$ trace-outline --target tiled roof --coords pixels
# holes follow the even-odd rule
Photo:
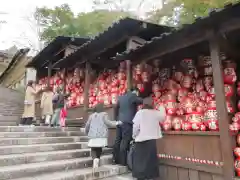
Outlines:
[[[134,54],[140,51],[144,48],[157,42],[161,41],[174,35],[177,33],[181,33],[181,31],[190,30],[195,30],[199,27],[213,27],[223,21],[227,21],[227,18],[232,17],[240,17],[240,3],[233,4],[229,3],[231,4],[227,4],[224,8],[219,9],[211,10],[208,16],[196,18],[194,23],[190,24],[183,25],[180,29],[174,29],[170,32],[164,33],[157,37],[153,37],[150,41],[146,41],[142,46],[138,47],[135,49],[127,50],[125,51],[120,54],[118,54],[114,57],[111,59],[120,60],[129,59],[130,61],[129,56],[132,54]]]
[[[85,42],[89,40],[89,38],[73,37],[59,36],[57,37],[45,47],[42,51],[37,54],[27,66],[38,66],[43,64],[51,58],[58,52],[63,48],[64,48],[68,45],[73,45],[80,46],[85,43]]]
[[[123,19],[118,20],[120,21],[115,22],[103,32],[101,32],[93,38],[88,41],[78,48],[74,53],[70,54],[62,60],[62,64],[67,63],[66,61],[75,59],[79,59],[79,57],[86,58],[97,56],[107,49],[111,48],[113,47],[109,47],[120,40],[125,37],[125,41],[129,36],[133,36],[137,34],[142,29],[147,29],[150,27],[154,28],[158,28],[159,34],[163,32],[170,31],[172,28],[166,26],[162,26],[142,21],[130,18],[125,18]],[[61,66],[60,64],[57,65]]]

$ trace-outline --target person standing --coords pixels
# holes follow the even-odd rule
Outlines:
[[[156,140],[162,138],[162,134],[160,124],[160,122],[164,120],[166,116],[166,112],[164,106],[160,107],[160,111],[158,110],[154,110],[150,102],[144,102],[143,109],[139,110],[136,114],[133,120],[133,131],[134,147],[132,157],[132,163],[133,161],[132,170],[132,176],[138,180],[154,179],[159,177],[159,165],[158,161],[157,152]]]
[[[19,125],[32,125],[32,122],[35,116],[35,100],[36,96],[38,93],[35,89],[35,85],[34,81],[30,80],[27,85],[25,93],[24,108],[24,110],[21,121]]]
[[[104,107],[103,103],[99,103],[101,104],[97,104],[94,109],[94,113],[90,115],[86,124],[85,128],[85,132],[88,136],[90,140],[89,139],[88,145],[91,149],[91,154],[93,161],[93,170],[99,167],[100,158],[102,153],[102,148],[107,146],[108,138],[107,140],[108,134],[108,128],[111,127],[115,127],[120,124],[121,124],[121,122],[108,120],[110,119],[109,118],[108,113],[104,112]]]
[[[59,126],[60,124],[60,117],[61,109],[64,108],[65,98],[62,92],[61,91],[60,87],[57,91],[57,92],[53,97],[52,101],[53,101],[54,112],[51,120],[51,126]]]
[[[117,104],[115,108],[115,117],[117,120],[122,122],[122,125],[117,126],[116,133],[116,138],[113,150],[113,157],[114,161],[116,164],[120,164],[126,166],[127,164],[127,153],[129,149],[131,140],[132,140],[132,133],[133,123],[132,121],[137,111],[138,104],[139,106],[143,102],[142,98],[138,97],[139,93],[138,89],[133,88],[122,96],[119,97]]]
[[[53,97],[53,93],[51,88],[49,87],[47,87],[43,93],[42,95],[41,102],[40,106],[42,110],[42,116],[45,121],[45,125],[50,125],[50,121],[53,114],[53,103],[52,101]]]

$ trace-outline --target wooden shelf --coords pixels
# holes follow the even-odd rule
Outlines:
[[[208,136],[217,136],[221,134],[217,131],[216,132],[214,131],[166,131],[164,132],[163,133],[163,134],[168,135],[193,135]]]

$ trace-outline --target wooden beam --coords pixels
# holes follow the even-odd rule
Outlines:
[[[48,87],[50,87],[50,81],[52,69],[52,61],[49,61],[48,68]]]
[[[229,19],[228,21],[224,21],[218,28],[220,33],[225,33],[236,30],[240,29],[240,22],[239,24],[240,20],[240,17],[236,17],[236,18]]]
[[[132,69],[131,62],[132,61],[128,60],[126,62],[127,67],[126,65],[127,82],[127,88],[129,91],[132,87]]]
[[[186,33],[183,36],[184,30],[179,30],[179,32],[176,32],[168,37],[163,37],[163,38],[157,46],[157,48],[145,49],[150,52],[146,52],[144,48],[144,47],[138,49],[134,51],[132,55],[130,53],[130,57],[125,58],[128,59],[128,58],[134,62],[134,64],[144,61],[148,61],[165,55],[190,46],[201,42],[207,40],[208,34],[209,31],[205,28],[200,30],[194,34],[190,34]],[[219,33],[224,33],[239,29],[240,29],[240,18],[233,18],[228,21],[223,23],[218,27]],[[181,37],[176,37],[179,36]],[[148,46],[150,45],[145,45]]]
[[[89,94],[90,80],[90,76],[91,66],[89,62],[86,62],[85,75],[84,91],[84,110],[87,112],[89,105]]]
[[[149,52],[147,53],[142,51],[142,48],[140,48],[134,52],[134,55],[139,54],[138,56],[134,56],[133,59],[130,57],[131,61],[132,59],[135,65],[136,64],[143,61],[147,62],[147,61],[158,58],[165,55],[193,45],[205,41],[209,37],[208,32],[207,30],[203,30],[193,34],[187,34],[183,35],[182,32],[179,31],[178,33],[171,35],[170,35],[167,37],[163,37],[162,41],[161,39],[158,45],[155,45],[156,48],[149,48],[148,50]],[[151,54],[151,55],[148,54],[152,53]]]
[[[218,39],[220,47],[221,47],[221,49],[232,57],[237,59],[240,58],[240,55],[238,49],[236,48],[229,42],[224,34],[222,34]]]
[[[104,49],[101,50],[96,52],[92,53],[90,57],[87,58],[91,59],[91,61],[93,61],[96,59],[94,57],[98,56],[100,54],[105,52],[109,49],[112,48],[117,45],[127,40],[128,40],[128,38],[133,36],[140,32],[143,28],[141,24],[139,28],[140,29],[138,29],[134,31],[129,33],[129,32],[125,35],[119,39],[115,41],[112,43],[107,44],[107,47],[103,45]],[[92,59],[93,57],[94,59]]]
[[[226,106],[226,100],[225,96],[223,79],[222,74],[222,66],[220,56],[220,48],[218,42],[218,37],[217,37],[215,32],[211,32],[212,36],[211,36],[209,41],[210,45],[210,51],[212,64],[213,72],[214,88],[216,95],[216,102],[218,117],[220,132],[220,139],[222,154],[224,164],[223,165],[224,180],[233,180],[234,178],[234,162],[232,148],[232,141],[229,130],[229,118]]]

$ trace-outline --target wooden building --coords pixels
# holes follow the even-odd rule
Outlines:
[[[195,132],[169,131],[164,133],[164,138],[158,141],[158,152],[160,156],[159,161],[162,180],[231,180],[235,178],[234,165],[234,159],[233,150],[236,145],[236,134],[229,133],[229,122],[231,121],[226,106],[226,100],[224,92],[224,86],[222,72],[221,56],[220,51],[226,52],[229,56],[237,61],[239,58],[239,53],[240,15],[240,4],[228,5],[223,9],[219,11],[214,11],[210,13],[208,17],[196,19],[193,24],[184,26],[180,29],[154,38],[141,47],[131,51],[127,51],[116,57],[115,60],[122,60],[129,59],[134,64],[141,62],[149,62],[155,59],[162,59],[162,67],[172,67],[178,65],[183,58],[195,58],[200,54],[210,54],[212,63],[214,87],[216,96],[216,106],[218,115],[219,127],[219,132]]]
[[[180,59],[186,58],[197,58],[199,54],[208,54],[211,58],[216,104],[216,108],[219,126],[219,131],[168,131],[164,132],[164,138],[158,141],[158,150],[161,180],[232,180],[235,178],[233,150],[236,146],[236,137],[237,133],[230,133],[229,128],[230,117],[226,106],[226,102],[222,72],[222,65],[220,61],[221,56],[220,52],[223,51],[236,61],[239,57],[237,50],[240,44],[238,44],[240,24],[240,4],[230,4],[221,10],[211,12],[208,17],[203,18],[199,18],[192,24],[183,26],[182,28],[177,30],[167,27],[163,27],[127,18],[122,20],[115,24],[104,32],[86,42],[73,53],[60,60],[44,58],[48,62],[35,61],[35,67],[40,70],[48,65],[48,75],[52,73],[52,68],[69,68],[81,66],[85,67],[84,100],[84,106],[69,108],[69,116],[78,121],[84,123],[88,115],[89,101],[88,97],[90,81],[89,76],[91,70],[96,69],[100,72],[103,68],[109,69],[118,67],[121,61],[129,60],[127,64],[126,74],[129,88],[132,80],[131,66],[137,64],[144,62],[150,63],[156,59],[161,59],[161,68],[166,67],[172,67],[178,65]],[[147,40],[144,44],[134,49],[127,49],[126,45],[130,37],[137,36]],[[111,129],[109,139],[111,143],[114,139],[114,129]],[[112,116],[112,108],[109,107],[105,110]]]
[[[25,67],[27,63],[31,60],[31,57],[28,57],[27,54],[29,51],[29,49],[27,47],[26,49],[22,49],[18,50],[11,60],[7,67],[1,75],[0,78],[0,84],[5,87],[21,91],[22,92],[24,91],[26,84],[26,71]]]
[[[138,42],[135,44],[139,43],[139,39],[143,41],[148,41],[153,37],[158,36],[162,33],[169,32],[172,28],[164,26],[161,26],[141,21],[129,18],[125,18],[115,23],[105,31],[101,33],[95,37],[91,39],[78,48],[75,52],[68,55],[64,57],[60,58],[51,59],[49,55],[42,52],[36,56],[35,64],[33,63],[29,64],[28,67],[36,67],[38,73],[38,77],[41,77],[42,75],[40,71],[45,71],[45,77],[47,69],[43,65],[51,64],[48,72],[50,77],[52,73],[56,70],[65,68],[72,69],[78,67],[83,67],[90,68],[99,72],[105,69],[110,69],[119,67],[119,62],[115,62],[110,59],[118,53],[124,52],[129,46],[129,41],[133,36]],[[86,118],[88,115],[88,95],[86,90],[85,93],[85,106],[76,106],[68,109],[68,114],[69,118],[68,121],[70,125],[79,126],[85,123]],[[88,89],[88,83],[86,83],[84,89]],[[109,113],[112,114],[112,109],[108,108]],[[53,42],[49,46],[54,47]],[[87,81],[88,77],[86,74],[85,80]],[[88,70],[87,74],[92,70]]]

